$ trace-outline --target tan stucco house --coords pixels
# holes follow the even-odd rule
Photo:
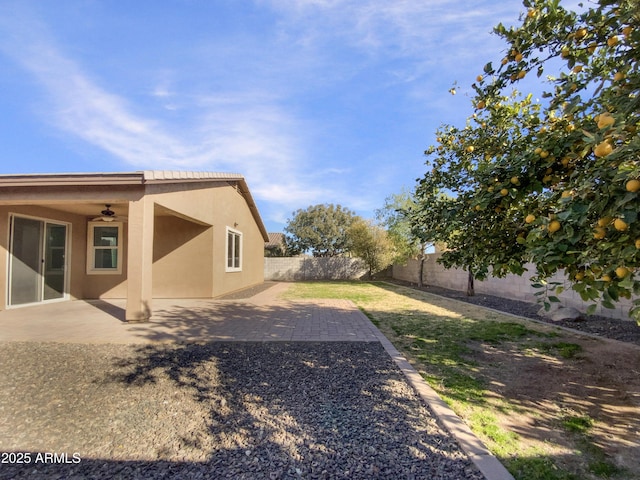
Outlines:
[[[150,318],[153,298],[212,298],[263,282],[264,243],[268,240],[268,235],[246,183],[241,175],[209,172],[146,171],[125,173],[91,173],[0,175],[0,310],[63,300],[126,298],[126,320],[140,321]]]

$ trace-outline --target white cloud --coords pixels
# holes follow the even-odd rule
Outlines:
[[[486,47],[486,37],[494,25],[501,21],[515,23],[522,6],[513,2],[477,1],[468,1],[452,4],[450,0],[417,1],[413,0],[345,0],[323,1],[279,0],[262,0],[283,15],[282,28],[291,32],[305,32],[306,38],[313,38],[318,42],[341,38],[354,48],[362,49],[372,55],[385,53],[396,56],[409,56],[437,63],[441,58],[451,57],[457,62],[475,55]]]
[[[181,94],[170,80],[171,75],[162,72],[160,80],[148,91],[162,109],[188,111],[177,122],[168,117],[152,118],[140,113],[143,107],[109,91],[59,48],[45,26],[31,18],[13,18],[0,22],[0,26],[11,31],[11,39],[0,38],[0,48],[31,73],[45,93],[48,104],[47,108],[38,107],[38,113],[56,128],[108,152],[137,169],[204,169],[242,173],[247,178],[256,197],[292,208],[305,199],[319,199],[326,192],[311,185],[304,185],[301,170],[305,166],[300,143],[304,137],[295,118],[279,105],[273,94],[256,89],[252,92],[228,92],[205,95]]]

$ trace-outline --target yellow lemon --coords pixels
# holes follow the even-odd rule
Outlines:
[[[628,268],[624,267],[625,266],[621,266],[617,268],[616,268],[615,272],[617,277],[622,279],[623,278],[624,278],[630,273]]]
[[[634,193],[639,191],[640,189],[640,180],[636,179],[631,179],[633,180],[629,180],[626,184],[626,189],[628,192],[632,192]]]
[[[597,116],[597,124],[600,129],[613,125],[615,123],[615,119],[609,112],[605,112]]]
[[[613,151],[613,147],[609,141],[605,140],[597,145],[594,149],[594,154],[598,157],[604,157],[608,155]]]
[[[554,233],[560,230],[561,226],[560,222],[558,220],[554,220],[549,223],[548,229],[550,233]]]
[[[628,225],[624,220],[620,218],[616,218],[614,221],[614,228],[619,231],[624,231],[628,229]]]
[[[536,215],[530,214],[526,216],[525,221],[528,224],[530,224],[535,221],[536,217],[534,216]]]

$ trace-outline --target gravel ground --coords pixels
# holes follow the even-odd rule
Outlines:
[[[451,437],[437,423],[379,343],[231,343],[131,345],[93,345],[9,342],[0,344],[0,478],[128,479],[132,478],[337,479],[484,479]]]
[[[640,345],[640,326],[631,319],[627,320],[613,319],[597,315],[589,316],[577,321],[553,321],[536,313],[540,310],[541,305],[494,296],[477,294],[473,296],[467,296],[465,292],[451,290],[436,286],[426,285],[419,290],[447,297],[509,313],[584,332],[612,339]],[[418,289],[417,285],[393,280],[391,282]]]

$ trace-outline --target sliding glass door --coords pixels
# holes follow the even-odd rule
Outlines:
[[[9,284],[9,305],[20,305],[64,298],[66,287],[67,230],[67,225],[43,220],[17,216],[12,216],[11,229]]]

